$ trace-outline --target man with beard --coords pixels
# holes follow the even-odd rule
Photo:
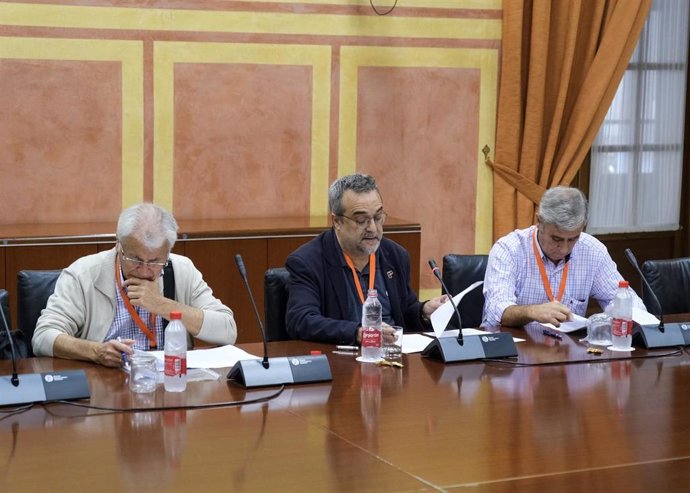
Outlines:
[[[117,243],[113,249],[80,258],[62,272],[37,324],[32,341],[35,356],[47,356],[90,361],[114,368],[123,364],[123,354],[132,354],[134,349],[141,350],[160,349],[164,348],[164,330],[172,311],[179,311],[189,335],[214,344],[233,344],[236,338],[236,326],[232,311],[216,298],[190,259],[170,253],[177,238],[177,222],[169,212],[153,204],[145,203],[132,206],[121,213],[117,227]]]
[[[386,217],[381,196],[373,177],[361,173],[338,178],[329,188],[329,206],[334,226],[299,248],[287,258],[286,267],[290,274],[289,295],[286,317],[287,332],[292,338],[339,344],[357,344],[361,342],[361,328],[362,308],[368,288],[375,288],[382,306],[383,338],[392,337],[393,331],[389,326],[398,324],[407,331],[430,330],[429,315],[446,300],[444,296],[420,303],[410,287],[410,262],[408,253],[399,245],[383,236],[383,227]]]

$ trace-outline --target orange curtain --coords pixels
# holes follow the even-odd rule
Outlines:
[[[570,184],[587,154],[611,103],[634,49],[653,0],[505,0],[503,7],[503,38],[495,155],[494,163],[487,159],[494,172],[494,240],[517,228],[528,227],[534,220],[535,207],[545,189],[561,184]]]

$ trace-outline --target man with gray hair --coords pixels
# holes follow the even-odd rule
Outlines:
[[[362,308],[368,288],[377,290],[382,307],[384,339],[393,337],[392,325],[402,326],[405,331],[430,330],[429,316],[445,300],[444,296],[420,303],[410,287],[410,261],[408,253],[399,245],[383,236],[383,227],[386,217],[382,199],[373,177],[361,173],[338,178],[329,188],[329,205],[334,227],[299,248],[288,257],[286,267],[290,274],[289,295],[286,317],[287,332],[292,338],[339,344],[360,344]]]
[[[62,271],[51,296],[37,323],[32,342],[35,355],[92,361],[106,366],[117,367],[123,364],[123,353],[132,354],[134,350],[164,349],[164,328],[172,311],[179,311],[189,335],[214,344],[233,344],[236,338],[236,327],[233,312],[216,298],[190,259],[171,253],[177,237],[177,223],[170,212],[154,204],[144,203],[129,207],[122,212],[118,221],[115,248],[81,258]]]
[[[490,252],[483,288],[485,299],[482,325],[487,327],[496,326],[523,326],[531,322],[550,323],[556,326],[569,319],[572,313],[585,316],[590,296],[595,299],[603,309],[612,301],[622,277],[604,245],[594,237],[583,232],[588,219],[588,205],[584,194],[576,188],[559,186],[548,190],[542,196],[536,216],[536,225],[510,233],[496,242]],[[642,301],[635,294],[635,306],[644,309]]]

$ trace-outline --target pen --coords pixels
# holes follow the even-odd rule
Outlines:
[[[562,336],[560,334],[552,332],[546,329],[544,329],[542,333],[543,333],[543,335],[554,338],[560,340],[562,340]]]
[[[358,346],[338,345],[336,346],[336,350],[341,351],[359,351],[359,347]]]

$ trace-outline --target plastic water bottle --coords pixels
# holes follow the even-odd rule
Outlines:
[[[629,350],[631,347],[633,323],[632,317],[633,305],[633,297],[627,281],[620,281],[618,290],[614,298],[612,314],[612,348],[620,350]]]
[[[181,320],[182,316],[180,312],[170,312],[170,321],[165,330],[164,361],[164,386],[166,391],[171,392],[180,392],[186,390],[187,376],[187,332],[185,327]]]
[[[376,289],[370,289],[366,300],[362,309],[362,333],[361,337],[362,361],[374,362],[382,359],[382,308],[378,298]]]

